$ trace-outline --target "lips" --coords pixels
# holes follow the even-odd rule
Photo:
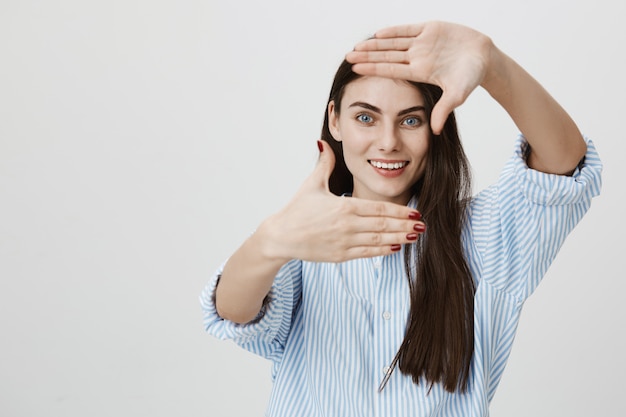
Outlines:
[[[369,160],[368,162],[375,168],[388,170],[391,171],[401,169],[405,167],[410,162],[406,161],[383,162],[381,161]]]

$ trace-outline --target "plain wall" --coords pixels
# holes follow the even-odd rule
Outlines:
[[[539,288],[527,303],[510,360],[491,409],[493,416],[624,416],[625,330],[624,291],[624,182],[625,46],[624,6],[612,0],[581,1],[539,0],[509,2],[492,0],[423,2],[398,0],[244,1],[150,1],[146,0],[70,1],[0,0],[0,417],[190,416],[263,416],[271,387],[269,362],[203,333],[198,295],[211,274],[262,220],[285,204],[314,166],[325,103],[335,69],[347,51],[381,27],[433,19],[450,20],[480,29],[535,76],[573,116],[583,132],[594,139],[605,165],[603,192],[568,240]],[[476,191],[493,182],[512,151],[517,130],[504,111],[479,89],[458,112],[461,133],[474,170]]]

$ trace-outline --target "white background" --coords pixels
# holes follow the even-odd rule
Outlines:
[[[346,51],[381,27],[432,19],[452,20],[481,30],[534,75],[572,114],[582,131],[594,139],[605,165],[603,192],[564,246],[541,286],[527,303],[509,364],[491,409],[493,416],[624,416],[625,334],[624,285],[624,129],[626,85],[624,6],[613,0],[442,1],[362,0],[287,1],[164,1],[144,0],[70,1],[0,0],[0,417],[42,416],[262,416],[270,392],[270,363],[203,333],[198,295],[212,272],[262,220],[285,203],[314,166],[325,103],[334,71]],[[461,132],[475,172],[476,191],[495,180],[510,153],[517,131],[504,112],[480,90],[458,112]]]

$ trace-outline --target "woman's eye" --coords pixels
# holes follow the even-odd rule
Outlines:
[[[405,119],[404,118],[403,124],[404,124],[410,127],[416,127],[420,125],[421,124],[421,120],[417,117],[409,117]]]
[[[360,114],[358,115],[357,116],[357,120],[362,123],[368,124],[373,122],[373,119],[370,115],[366,114]]]

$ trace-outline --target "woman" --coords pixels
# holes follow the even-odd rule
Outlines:
[[[570,117],[530,75],[493,45],[487,36],[462,26],[438,22],[385,29],[350,52],[336,74],[325,115],[318,166],[286,208],[265,220],[215,275],[202,295],[207,331],[219,337],[234,340],[244,348],[273,360],[274,385],[267,416],[439,415],[446,416],[485,416],[508,357],[523,303],[535,289],[568,234],[588,209],[592,197],[599,193],[601,165],[591,141],[585,141]],[[496,184],[470,199],[469,168],[457,134],[453,111],[480,84],[508,113],[522,132],[513,155]]]

